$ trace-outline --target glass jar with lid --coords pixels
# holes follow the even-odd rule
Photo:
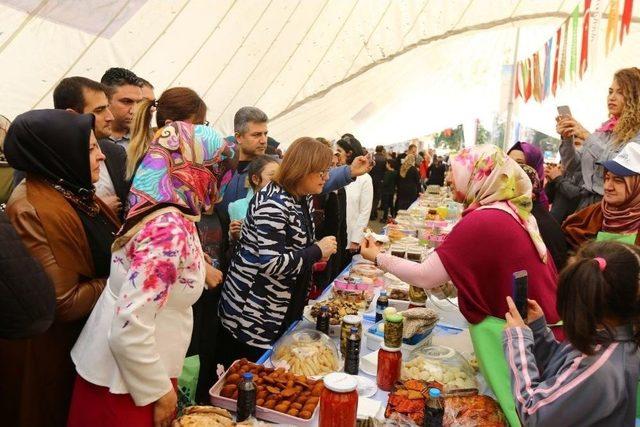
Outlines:
[[[357,382],[356,377],[343,373],[331,373],[324,378],[324,387],[320,400],[319,427],[355,427],[357,422],[357,411],[358,403]]]

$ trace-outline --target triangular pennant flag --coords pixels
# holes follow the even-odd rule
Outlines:
[[[571,17],[572,23],[572,40],[571,44],[570,69],[570,77],[572,81],[575,80],[575,76],[577,57],[578,31],[579,7],[577,5],[573,12]]]
[[[562,51],[559,69],[559,85],[562,86],[565,81],[566,71],[567,55],[567,51],[569,43],[569,35],[568,31],[569,19],[564,22],[563,29],[563,34],[564,34],[562,46]]]
[[[546,99],[549,95],[551,87],[551,51],[553,39],[551,37],[545,45],[545,55],[544,78],[544,86],[542,99]]]
[[[614,48],[617,36],[617,29],[619,18],[619,4],[618,0],[610,0],[605,40],[605,50],[606,56]]]
[[[526,76],[523,82],[525,86],[524,97],[527,103],[532,94],[532,69],[531,60],[532,59],[528,58],[526,63],[527,64],[523,63],[524,72]]]
[[[586,71],[588,64],[588,57],[589,31],[589,26],[591,11],[590,9],[591,5],[591,0],[585,0],[585,9],[583,22],[582,41],[580,59],[579,75],[581,79]]]
[[[542,94],[542,83],[540,69],[540,62],[539,53],[537,52],[533,54],[533,96],[536,101],[541,102],[543,97]]]
[[[553,96],[555,96],[557,91],[558,82],[559,60],[559,56],[560,48],[562,40],[562,27],[559,27],[556,34],[556,44],[555,48],[554,61],[552,83],[552,88],[551,88]]]
[[[623,39],[625,35],[629,32],[632,15],[633,4],[633,0],[625,0],[625,2],[622,16],[622,20],[620,30],[620,43],[622,44]]]

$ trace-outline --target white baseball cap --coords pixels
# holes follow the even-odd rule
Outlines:
[[[603,167],[614,174],[620,176],[630,176],[640,174],[640,144],[636,142],[630,142],[611,160],[609,160],[602,163]]]

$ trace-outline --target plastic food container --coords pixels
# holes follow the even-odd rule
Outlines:
[[[302,375],[313,378],[318,378],[340,369],[340,361],[337,348],[333,341],[326,335],[318,331],[310,329],[304,329],[292,333],[281,338],[274,348],[271,358],[272,365],[277,368],[282,368],[297,375]]]
[[[318,414],[319,410],[319,405],[317,405],[312,415],[309,419],[305,419],[279,412],[273,409],[269,409],[261,406],[256,406],[256,418],[278,424],[302,426],[304,427],[317,425]],[[227,371],[209,391],[211,404],[215,406],[220,407],[235,412],[237,407],[237,403],[236,399],[225,397],[221,395],[228,373],[237,364],[241,361],[235,361]]]
[[[404,380],[409,379],[416,379],[426,381],[436,381],[443,384],[446,392],[477,388],[474,371],[466,359],[459,353],[450,347],[440,346],[429,346],[416,349],[409,357],[409,361],[403,364],[402,374],[401,378]]]
[[[400,257],[401,258],[405,258],[407,249],[405,245],[397,244],[395,244],[390,246],[389,251],[392,256]]]
[[[349,273],[349,278],[360,278],[364,283],[376,285],[380,286],[384,283],[381,278],[384,274],[384,272],[371,263],[356,263],[351,269]]]
[[[384,339],[384,334],[381,329],[380,325],[384,325],[384,321],[380,321],[367,329],[366,333],[367,343],[367,348],[373,351],[379,349]],[[410,338],[402,340],[402,347],[411,351],[415,350],[420,345],[426,344],[425,340],[429,338],[436,324],[435,322],[432,327],[420,334],[417,334]]]

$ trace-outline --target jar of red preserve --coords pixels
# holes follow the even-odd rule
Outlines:
[[[332,373],[325,376],[324,381],[325,388],[321,395],[320,404],[319,427],[355,427],[357,420],[357,409],[358,405],[357,382],[356,378],[345,373]]]
[[[380,389],[386,391],[391,391],[394,383],[400,379],[402,362],[401,348],[389,347],[382,345],[378,353],[377,380],[377,384]]]

